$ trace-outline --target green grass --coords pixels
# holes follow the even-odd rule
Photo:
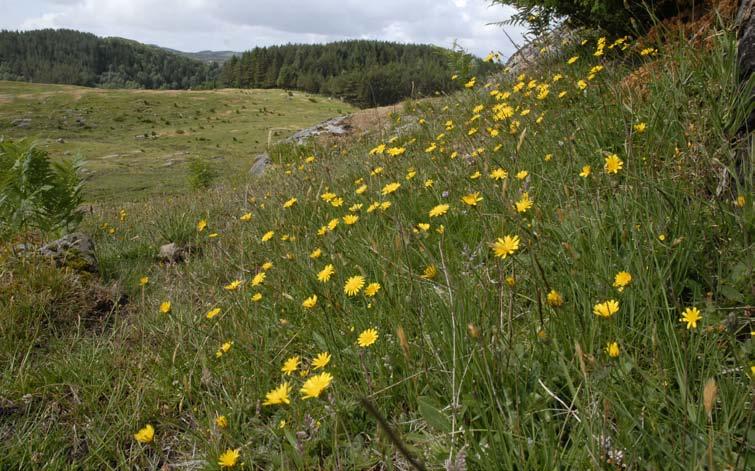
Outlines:
[[[445,460],[465,461],[467,469],[611,469],[606,452],[617,452],[628,469],[747,469],[753,467],[751,304],[753,211],[751,157],[737,164],[732,136],[744,113],[748,91],[737,86],[733,35],[724,29],[707,51],[683,45],[665,45],[656,57],[640,58],[637,47],[602,59],[604,67],[581,93],[575,85],[596,63],[593,44],[571,47],[563,58],[529,74],[550,84],[550,94],[542,101],[520,90],[507,99],[517,116],[494,122],[490,90],[478,89],[406,109],[427,122],[387,145],[407,148],[403,156],[370,155],[370,149],[394,136],[370,136],[313,149],[314,163],[287,146],[275,150],[289,155],[263,179],[237,178],[230,184],[193,195],[105,207],[84,224],[96,236],[104,280],[91,280],[5,255],[0,309],[27,323],[0,322],[0,387],[5,402],[0,431],[0,468],[157,468],[166,465],[214,469],[222,451],[238,448],[247,469],[411,469],[359,400],[368,397],[410,451],[431,469],[452,469]],[[285,359],[300,355],[304,370],[316,354],[330,352],[333,383],[318,399],[300,399],[304,377],[280,372]],[[114,286],[129,294],[129,305],[103,314],[74,307],[91,298],[89,282]],[[194,248],[186,263],[168,267],[153,260],[158,245],[171,238]],[[344,282],[355,274],[382,286],[374,297],[344,295]],[[292,385],[290,406],[262,406],[266,394],[285,380]],[[518,251],[498,259],[489,245],[507,234],[521,237]],[[628,88],[620,84],[634,69],[656,61],[648,80]],[[594,305],[610,298],[619,302],[620,311],[608,319],[593,315]],[[685,307],[699,307],[703,317],[694,330],[679,321]],[[715,195],[722,165],[739,175],[721,195]],[[148,423],[157,430],[153,444],[137,444],[132,435]],[[367,349],[357,346],[358,334],[369,327],[377,329],[380,339]],[[603,171],[604,158],[612,152],[621,158],[624,168],[614,175]],[[712,378],[718,387],[708,415],[702,389]],[[631,272],[632,282],[621,292],[611,285],[617,272]],[[523,214],[513,208],[526,190],[535,205]],[[328,263],[337,271],[328,284],[317,281],[317,273]],[[469,192],[480,192],[483,201],[471,208],[459,200]],[[259,287],[250,283],[267,261],[273,263]],[[330,190],[345,200],[339,208],[321,199]],[[563,297],[563,306],[549,306],[546,295],[553,289]],[[354,204],[359,220],[349,227],[342,219]],[[621,354],[614,359],[605,352],[608,342],[618,342]],[[500,165],[509,177],[498,182],[487,176]],[[448,203],[448,213],[430,218],[430,209]],[[316,308],[305,310],[301,302],[316,293]],[[321,236],[317,232],[335,218],[341,223]],[[392,182],[402,183],[396,193],[380,194]],[[213,420],[225,415],[230,426],[218,429]],[[430,264],[438,271],[433,279],[421,278]],[[84,320],[55,321],[78,311]],[[367,211],[371,204],[388,201],[389,208]],[[158,313],[160,303],[172,302],[170,314]],[[245,281],[237,291],[224,289],[233,280]],[[563,63],[573,52],[582,58],[572,66]],[[216,357],[223,343],[233,341],[230,351]],[[515,83],[503,80],[499,90],[510,92]],[[205,314],[217,306],[223,311],[211,320]],[[593,168],[588,178],[578,176],[586,164]],[[498,126],[501,134],[492,138],[486,128]],[[141,289],[138,278],[146,274],[151,281]],[[202,232],[194,228],[200,219],[208,223]],[[647,123],[642,134],[633,125]]]
[[[277,90],[155,91],[139,90],[109,90],[59,85],[33,84],[0,81],[0,136],[35,141],[57,159],[79,154],[86,159],[91,173],[88,188],[90,200],[95,202],[134,201],[161,195],[182,193],[189,189],[186,173],[190,158],[202,159],[224,177],[248,171],[256,155],[266,149],[270,137],[274,142],[299,129],[353,110],[349,104],[327,99],[310,100],[307,94]],[[29,127],[13,126],[13,120],[32,119]]]

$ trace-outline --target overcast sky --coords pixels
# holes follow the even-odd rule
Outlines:
[[[190,52],[202,50],[226,50],[243,51],[254,47],[292,42],[318,43],[344,39],[361,38],[432,44],[450,47],[455,38],[467,50],[481,56],[491,51],[502,51],[506,57],[513,52],[513,46],[500,27],[487,24],[503,20],[511,13],[508,7],[490,6],[487,0],[87,0],[0,0],[0,29],[21,30],[44,28],[70,28],[94,33],[101,36],[118,36]],[[507,27],[508,32],[515,41],[520,42],[519,30]]]

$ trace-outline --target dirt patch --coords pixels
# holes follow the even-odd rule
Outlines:
[[[677,40],[683,37],[693,45],[709,48],[713,45],[714,38],[710,33],[719,25],[719,18],[725,22],[732,21],[737,13],[738,5],[737,0],[709,0],[699,3],[675,16],[662,21],[651,29],[644,37],[639,39],[639,43],[651,46],[660,42],[664,43]]]

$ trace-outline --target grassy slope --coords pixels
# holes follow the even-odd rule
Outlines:
[[[317,97],[313,103],[306,94],[295,93],[291,96],[280,90],[152,91],[142,90],[107,90],[71,86],[0,82],[0,136],[32,139],[56,156],[82,154],[93,174],[88,186],[90,198],[100,201],[130,201],[159,195],[180,193],[186,191],[185,164],[190,157],[206,159],[224,176],[248,170],[256,154],[266,150],[269,128],[285,128],[278,131],[277,138],[326,119],[353,110],[349,104]],[[32,121],[29,129],[12,126],[12,120],[29,117]]]
[[[718,198],[712,196],[718,180],[715,161],[734,166],[729,131],[742,107],[736,89],[732,35],[722,31],[709,51],[670,46],[649,60],[663,64],[629,90],[618,83],[630,72],[623,61],[608,62],[582,93],[574,86],[595,65],[594,42],[573,49],[581,58],[572,66],[560,61],[533,77],[550,83],[550,94],[540,101],[525,87],[505,100],[517,115],[495,122],[490,111],[496,100],[480,88],[414,109],[427,123],[389,144],[407,148],[403,156],[367,155],[382,137],[296,153],[264,179],[187,198],[128,205],[122,222],[116,205],[88,223],[98,235],[98,250],[106,281],[119,284],[130,293],[131,304],[107,317],[101,332],[80,319],[87,279],[24,264],[4,288],[14,294],[10,322],[0,323],[3,371],[0,381],[8,412],[0,426],[0,464],[7,466],[159,467],[163,463],[214,467],[222,450],[239,448],[245,467],[263,469],[405,469],[409,467],[357,400],[366,395],[428,467],[438,470],[449,456],[464,455],[469,469],[601,468],[609,448],[630,468],[701,469],[711,460],[716,468],[751,466],[751,328],[746,306],[752,304],[752,160],[743,163],[741,185]],[[305,374],[282,375],[283,360],[300,355],[305,372],[316,353],[330,351],[333,383],[318,399],[300,399]],[[160,267],[152,258],[163,238],[189,241],[198,248],[185,265]],[[375,298],[344,295],[344,282],[355,274],[382,285]],[[292,386],[290,406],[262,406],[266,393],[287,380]],[[519,250],[504,259],[496,258],[489,245],[507,234],[521,237]],[[593,305],[608,299],[618,300],[620,311],[608,319],[593,315]],[[698,306],[704,318],[690,331],[678,319],[687,306]],[[137,444],[131,435],[149,422],[157,429],[153,444]],[[713,377],[718,387],[709,419],[703,400],[703,387]],[[361,330],[375,327],[381,337],[365,350],[355,344]],[[604,157],[616,152],[625,166],[615,175],[603,171]],[[616,272],[631,272],[632,282],[621,293],[612,285]],[[535,203],[526,213],[516,213],[514,204],[526,190]],[[317,282],[317,272],[330,263],[337,271],[329,283]],[[268,260],[274,264],[259,287],[249,282]],[[483,199],[476,207],[465,206],[460,197],[478,191]],[[546,293],[556,289],[565,301],[559,308],[548,304]],[[321,199],[329,189],[345,200],[339,208]],[[440,203],[451,206],[445,215],[430,218],[429,211]],[[509,177],[497,182],[488,176],[499,165]],[[342,222],[321,237],[317,230],[336,218]],[[616,341],[621,355],[609,358],[605,345]],[[302,308],[304,298],[317,294],[315,309]],[[380,194],[390,182],[402,183],[394,194]],[[349,227],[341,218],[351,211],[360,219]],[[367,211],[372,202],[391,202],[389,208]],[[213,424],[218,414],[228,417],[226,430]],[[158,305],[170,299],[172,312],[160,315]],[[233,292],[223,287],[237,278],[245,283]],[[438,270],[435,278],[421,278],[429,265]],[[232,340],[231,350],[217,358],[216,351]],[[216,306],[223,312],[211,320],[204,315]],[[739,193],[747,198],[743,208],[732,203]],[[137,282],[143,274],[151,279],[142,291]],[[584,165],[593,167],[590,177],[578,176]],[[194,226],[201,218],[209,224],[201,233]],[[238,219],[248,210],[254,215],[249,223]],[[633,127],[640,122],[648,124],[641,134]],[[73,278],[83,287],[64,288]],[[116,231],[99,230],[103,222]]]

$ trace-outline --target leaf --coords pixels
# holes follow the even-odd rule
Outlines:
[[[417,399],[419,412],[423,418],[431,427],[440,432],[447,433],[451,433],[451,421],[428,397],[420,397]]]

